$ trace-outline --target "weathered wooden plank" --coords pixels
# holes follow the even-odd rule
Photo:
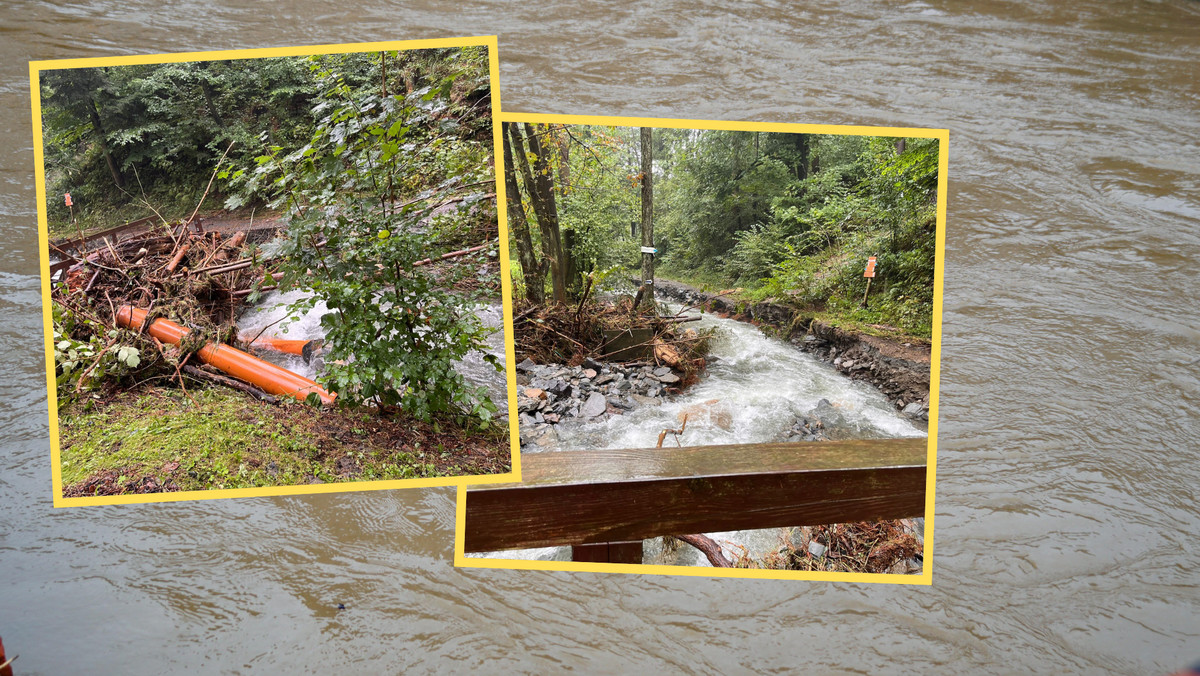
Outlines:
[[[673,449],[606,450],[525,454],[522,459],[522,483],[471,487],[466,494],[465,550],[471,552],[542,546],[575,545],[638,540],[661,535],[903,518],[924,513],[927,439],[906,439],[684,447]]]
[[[579,545],[572,546],[572,560],[578,562],[593,562],[639,564],[643,562],[643,544],[641,540],[630,542],[609,542],[593,544]]]

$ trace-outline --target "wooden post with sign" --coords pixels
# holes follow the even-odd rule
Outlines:
[[[644,300],[648,300],[653,308],[654,297],[653,197],[652,166],[652,133],[650,128],[643,127],[640,131],[641,173],[641,251],[642,257],[641,284],[634,301],[633,313],[636,314],[639,304]]]
[[[863,276],[868,279],[862,305],[863,309],[868,307],[868,296],[872,280],[875,275],[876,261],[876,256],[870,256]]]

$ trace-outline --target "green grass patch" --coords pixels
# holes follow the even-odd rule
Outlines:
[[[60,412],[62,486],[70,487],[107,472],[120,474],[115,484],[124,485],[141,477],[152,477],[161,485],[175,484],[178,490],[228,489],[328,482],[406,479],[508,471],[509,454],[506,431],[498,427],[492,434],[440,438],[410,421],[385,421],[366,411],[314,409],[296,402],[273,406],[224,388],[192,388],[190,398],[177,389],[154,387],[119,393],[104,402],[74,403]]]

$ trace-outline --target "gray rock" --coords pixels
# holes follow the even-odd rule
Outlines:
[[[580,416],[587,418],[593,418],[602,414],[607,410],[607,401],[604,395],[598,392],[593,392],[580,409]]]
[[[533,443],[540,447],[547,447],[558,443],[559,439],[558,435],[554,427],[546,427],[537,437],[533,439]]]
[[[645,396],[635,393],[633,393],[628,396],[637,404],[658,406],[662,403],[660,399]]]
[[[526,372],[532,370],[536,365],[531,359],[527,358],[519,363],[516,367],[517,371]]]
[[[633,407],[624,400],[617,397],[608,397],[607,400],[608,404],[613,407],[624,410],[629,410]]]
[[[818,558],[824,555],[827,549],[826,545],[813,541],[808,545],[808,550],[811,555]]]
[[[671,373],[671,369],[665,366],[654,369],[653,376],[660,377]]]
[[[924,411],[923,406],[918,402],[913,402],[903,408],[902,413],[910,417],[916,418],[920,419]]]
[[[659,381],[665,384],[675,384],[680,382],[680,378],[672,373],[668,373],[664,375],[657,376]]]
[[[601,375],[593,381],[595,385],[599,386],[616,380],[617,376],[611,373],[606,373]]]

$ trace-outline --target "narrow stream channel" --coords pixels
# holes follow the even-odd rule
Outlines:
[[[678,396],[667,398],[659,405],[644,405],[624,415],[612,416],[600,422],[572,422],[558,425],[559,445],[544,449],[530,444],[522,452],[566,452],[585,449],[653,448],[662,429],[679,429],[684,413],[688,416],[686,431],[676,439],[681,446],[777,442],[787,440],[789,431],[799,418],[811,413],[823,399],[834,405],[836,422],[822,416],[827,425],[836,423],[837,438],[890,438],[927,436],[924,424],[912,421],[896,411],[881,393],[865,383],[848,379],[831,367],[783,341],[765,335],[753,325],[705,313],[700,321],[686,326],[718,329],[709,354],[716,358],[701,381]],[[744,552],[757,558],[777,549],[785,531],[778,529],[709,533],[722,547],[730,559]],[[674,551],[663,551],[661,538],[644,541],[644,563],[707,566],[709,561],[694,548],[684,546]],[[490,558],[570,560],[571,552],[567,546],[485,553],[480,555]],[[683,306],[667,304],[668,311],[678,312]],[[669,434],[663,445],[676,443]]]

